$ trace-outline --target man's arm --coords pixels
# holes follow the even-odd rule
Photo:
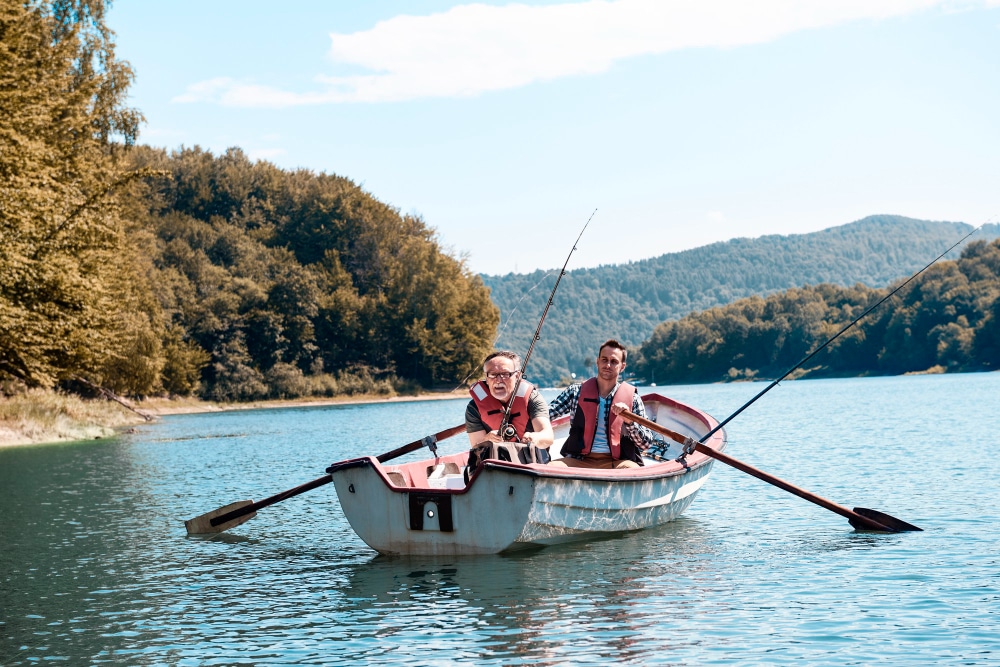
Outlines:
[[[532,430],[526,432],[522,438],[522,442],[542,448],[547,448],[554,442],[554,434],[549,415],[549,407],[535,388],[529,396],[529,414],[531,421]]]
[[[470,447],[475,447],[488,439],[489,431],[482,422],[479,410],[474,400],[468,403],[465,415],[466,429],[470,442]]]
[[[626,421],[623,425],[623,431],[627,433],[630,438],[640,449],[644,450],[655,444],[655,437],[649,429],[633,422]],[[646,418],[644,404],[638,392],[634,395],[631,412],[640,417]]]

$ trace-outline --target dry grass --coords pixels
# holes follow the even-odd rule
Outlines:
[[[0,446],[86,440],[112,436],[117,428],[144,423],[143,417],[114,402],[101,399],[89,400],[57,392],[35,389],[9,396],[0,395]],[[236,404],[215,403],[192,398],[149,398],[137,404],[136,408],[144,412],[159,415],[253,409],[328,405],[348,403],[402,402],[420,400],[467,398],[469,393],[463,390],[419,393],[411,396],[355,395],[335,398],[261,401]]]
[[[0,397],[0,446],[93,439],[112,436],[115,428],[143,422],[142,417],[125,409],[118,404],[104,400],[85,400],[78,397],[47,390],[34,389],[8,397]]]
[[[257,409],[319,406],[328,405],[397,402],[457,398],[468,398],[469,394],[465,389],[457,391],[430,391],[407,395],[362,394],[346,395],[328,398],[312,396],[295,399],[278,399],[251,401],[242,403],[222,403],[202,400],[190,397],[150,397],[136,404],[138,410],[155,415],[163,415],[223,411]]]

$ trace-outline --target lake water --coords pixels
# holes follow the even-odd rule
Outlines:
[[[319,477],[331,462],[364,454],[378,454],[461,422],[464,400],[172,416],[113,440],[0,449],[0,664],[139,665],[399,665],[816,664],[823,665],[1000,664],[1000,435],[1000,373],[787,382],[773,389],[728,426],[731,455],[840,504],[877,509],[920,526],[925,532],[889,534],[855,533],[843,518],[717,462],[710,480],[682,518],[659,529],[507,556],[424,559],[378,557],[353,532],[342,515],[332,484],[265,509],[253,520],[213,539],[187,537],[182,521],[238,499],[265,497]],[[656,388],[724,419],[765,386],[750,383]],[[441,447],[450,453],[465,445],[458,439]]]

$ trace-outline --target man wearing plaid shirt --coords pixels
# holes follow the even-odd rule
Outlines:
[[[619,377],[626,365],[627,349],[616,340],[610,339],[600,347],[597,363],[597,376],[581,384],[571,385],[550,403],[549,410],[550,420],[566,414],[572,414],[570,433],[561,450],[562,459],[553,460],[550,465],[593,468],[634,468],[643,465],[641,452],[654,442],[653,436],[646,428],[619,418],[622,410],[631,410],[634,414],[645,417],[644,405],[635,387],[621,381]]]

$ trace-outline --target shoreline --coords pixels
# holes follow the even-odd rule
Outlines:
[[[280,399],[235,403],[219,403],[190,398],[153,398],[138,402],[127,402],[130,406],[103,399],[87,399],[44,391],[34,391],[22,396],[0,399],[0,408],[4,408],[0,418],[0,448],[34,445],[43,445],[89,441],[113,437],[130,428],[155,421],[160,417],[179,414],[193,414],[253,410],[423,401],[468,398],[468,393],[464,390],[422,392],[418,394],[386,396],[368,395],[322,398]]]
[[[366,395],[345,397],[284,399],[276,399],[238,403],[219,403],[194,399],[150,399],[136,404],[136,409],[157,417],[178,414],[192,414],[262,409],[273,409],[387,403],[468,398],[468,392],[464,390],[455,391],[425,392],[413,395],[400,395],[388,396]]]

